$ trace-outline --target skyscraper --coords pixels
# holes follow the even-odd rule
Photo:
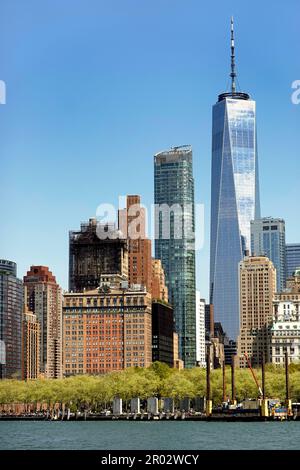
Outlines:
[[[168,303],[168,289],[166,285],[165,275],[164,271],[162,267],[161,260],[152,258],[152,276],[151,291],[152,299],[157,300],[161,300]]]
[[[35,315],[40,325],[40,356],[39,360],[40,372],[47,378],[62,378],[62,290],[56,281],[56,279],[48,267],[42,266],[32,266],[24,278],[24,282],[26,297],[26,308]]]
[[[252,221],[251,222],[251,254],[254,256],[266,255],[273,263],[277,274],[277,288],[280,292],[285,288],[286,274],[286,255],[285,232],[285,221],[282,219],[268,217]]]
[[[235,53],[233,26],[233,20],[231,20],[231,91],[219,94],[218,101],[213,107],[212,140],[212,170],[211,193],[211,225],[210,270],[210,301],[214,306],[215,320],[221,322],[226,333],[232,339],[236,339],[239,331],[239,303],[238,280],[238,266],[246,251],[250,251],[250,221],[260,217],[257,146],[256,137],[256,108],[255,103],[248,94],[236,90]]]
[[[6,260],[0,260],[0,378],[21,378],[21,349],[22,327],[23,297],[23,288],[22,281],[17,278],[17,270],[16,263]]]
[[[173,147],[172,149],[154,155],[154,187],[155,211],[155,257],[161,259],[166,278],[170,304],[174,307],[175,327],[179,337],[179,353],[187,368],[196,365],[196,316],[195,293],[195,241],[194,234],[195,230],[194,223],[194,184],[192,164],[192,150],[190,146]]]
[[[140,203],[140,195],[128,195],[127,198],[126,208],[119,210],[118,217],[119,229],[128,241],[128,280],[130,285],[135,284],[139,284],[145,286],[148,292],[151,292],[152,263],[151,250],[151,240],[146,237],[146,229],[145,210]]]
[[[294,273],[300,266],[300,243],[296,243],[292,244],[286,244],[286,253],[287,273],[287,279],[291,278],[294,274]]]
[[[22,328],[22,380],[34,379],[38,378],[40,371],[39,360],[40,362],[40,324],[36,316],[25,308],[25,312],[23,313]]]
[[[267,257],[262,256],[260,257],[247,257],[239,264],[240,294],[240,321],[241,325],[240,332],[238,339],[238,351],[240,366],[246,366],[246,361],[244,355],[246,352],[253,364],[259,365],[263,353],[267,359],[268,354],[267,341],[268,343],[267,327],[272,322],[273,312],[273,298],[276,291],[276,271],[273,264]]]

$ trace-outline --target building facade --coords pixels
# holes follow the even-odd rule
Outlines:
[[[268,330],[268,343],[269,361],[277,365],[284,365],[286,351],[288,354],[290,362],[300,363],[300,268],[295,270],[293,277],[289,279],[287,288],[282,292],[276,294],[274,298],[274,314],[273,321]]]
[[[193,367],[196,363],[196,317],[195,288],[195,232],[194,209],[194,184],[192,164],[192,150],[190,146],[173,148],[155,155],[154,160],[154,189],[155,211],[155,258],[160,259],[165,273],[170,303],[174,309],[175,327],[179,337],[179,354],[186,367]]]
[[[94,374],[99,374],[136,366],[141,367],[148,367],[152,361],[152,328],[151,305],[151,294],[147,292],[146,287],[136,286],[129,287],[126,278],[119,275],[101,275],[100,288],[80,293],[64,293],[63,328],[64,372],[66,376],[85,373]]]
[[[158,299],[168,303],[168,289],[166,285],[165,275],[164,271],[162,267],[161,260],[153,258],[152,259],[152,280],[151,289],[152,299]]]
[[[206,341],[210,341],[209,340],[214,334],[214,312],[213,305],[211,304],[206,304],[205,307],[205,335]]]
[[[62,290],[56,281],[57,280],[47,266],[32,266],[23,279],[25,288],[25,300],[26,308],[35,315],[40,325],[40,356],[39,358],[40,374],[48,378],[61,378],[63,370],[62,363]]]
[[[268,217],[252,221],[251,222],[251,252],[252,256],[267,256],[272,261],[277,273],[277,290],[281,292],[284,288],[286,283],[286,253],[285,230],[285,222],[283,219]]]
[[[137,284],[145,286],[148,292],[151,292],[152,261],[151,248],[151,240],[146,237],[146,215],[145,210],[141,205],[140,196],[136,195],[129,195],[127,198],[126,208],[119,211],[119,229],[124,237],[128,239],[128,279],[130,285]]]
[[[22,326],[22,379],[25,380],[37,379],[39,377],[40,369],[40,324],[36,316],[31,312],[25,311],[23,315]]]
[[[267,331],[266,327],[272,322],[273,298],[276,291],[276,270],[272,262],[266,257],[247,257],[239,264],[240,304],[240,333],[238,339],[238,354],[240,366],[245,368],[246,364],[245,352],[254,365],[260,365],[263,354],[266,359],[268,355],[267,336]]]
[[[114,225],[103,224],[99,224],[96,219],[91,218],[88,223],[82,223],[79,231],[71,231],[69,234],[69,291],[78,292],[82,292],[86,289],[95,289],[99,286],[101,274],[105,274],[117,273],[123,276],[128,276],[128,256],[127,239],[116,229]]]
[[[205,308],[206,304],[205,300],[201,298],[199,291],[196,291],[196,357],[197,365],[201,367],[206,367],[206,359],[205,338]]]
[[[23,297],[23,288],[22,281],[17,278],[17,268],[16,263],[8,260],[0,260],[0,379],[11,378],[21,378],[21,349],[22,327]]]
[[[232,80],[231,91],[219,95],[218,101],[213,107],[212,138],[211,216],[210,287],[210,303],[214,305],[214,313],[216,321],[221,322],[226,333],[233,341],[237,338],[239,331],[239,290],[238,267],[246,252],[250,250],[250,221],[260,217],[260,208],[256,128],[256,103],[245,93],[236,91],[235,78],[233,24],[232,25],[231,51],[233,69],[231,75]]]
[[[173,335],[173,354],[174,362],[173,367],[179,370],[185,369],[184,368],[184,363],[179,357],[179,339],[178,332],[177,334],[174,330]]]
[[[153,362],[157,361],[165,363],[170,367],[173,367],[174,363],[174,348],[173,341],[174,323],[173,310],[171,306],[158,300],[152,301],[152,360]]]
[[[286,253],[287,273],[287,280],[292,277],[293,277],[294,273],[296,270],[300,265],[300,243],[296,243],[294,244],[286,244]]]

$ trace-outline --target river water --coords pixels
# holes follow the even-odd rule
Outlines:
[[[29,422],[21,421],[8,422],[0,420],[0,449],[18,450],[25,449],[75,449],[82,450],[86,449],[103,450],[189,450],[230,449],[300,449],[300,422],[252,422],[248,423],[234,422],[190,422],[166,421],[156,422],[126,421],[78,422],[33,421]]]

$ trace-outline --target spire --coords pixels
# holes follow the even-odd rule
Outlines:
[[[236,87],[236,81],[237,73],[236,75],[235,56],[235,52],[234,29],[234,21],[232,16],[231,19],[231,71],[230,75],[231,79],[231,88],[230,90],[225,92],[226,93],[221,93],[218,97],[218,101],[221,101],[227,98],[230,98],[242,100],[249,100],[250,98],[249,94],[241,91],[237,92]],[[226,88],[228,90],[228,84]]]
[[[236,76],[235,67],[235,52],[234,33],[234,24],[233,17],[231,17],[231,71],[230,75],[231,79],[231,92],[233,95],[236,91],[236,85],[235,80]]]

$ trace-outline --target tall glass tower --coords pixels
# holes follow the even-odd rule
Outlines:
[[[179,351],[180,357],[184,362],[186,367],[193,367],[196,363],[196,304],[195,275],[195,257],[194,184],[192,162],[192,150],[190,146],[181,146],[154,155],[154,188],[155,210],[155,257],[161,259],[166,277],[166,282],[169,293],[169,301],[174,308],[175,326],[176,331],[179,335]]]
[[[0,379],[21,378],[22,356],[22,325],[23,303],[23,285],[21,280],[17,278],[17,264],[11,261],[2,259],[0,261]]]
[[[258,220],[251,221],[251,251],[252,255],[257,256],[265,255],[272,261],[276,269],[277,281],[277,292],[282,292],[285,287],[286,281],[286,249],[285,226],[285,220],[278,218],[266,217]]]
[[[231,19],[231,91],[219,95],[218,101],[213,107],[212,148],[211,216],[210,290],[210,302],[214,305],[215,319],[221,322],[224,330],[231,339],[235,340],[239,332],[239,291],[238,266],[245,253],[250,251],[250,221],[260,217],[260,210],[256,129],[256,104],[247,93],[236,91],[235,52],[233,21]]]

